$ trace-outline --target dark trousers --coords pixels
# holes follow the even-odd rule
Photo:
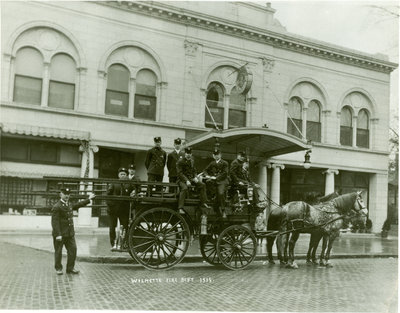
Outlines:
[[[65,246],[67,251],[67,263],[66,272],[70,271],[74,269],[77,251],[77,248],[74,236],[68,237],[62,237],[62,240],[59,241],[54,238],[57,238],[53,236],[53,243],[55,251],[55,269],[57,270],[61,270],[63,269],[62,262],[62,250],[63,246]]]
[[[122,225],[125,230],[126,233],[128,229],[129,217],[129,208],[123,207],[119,208],[114,208],[109,210],[109,232],[110,242],[111,246],[114,246],[116,238],[116,229],[118,220],[120,221],[120,225]]]
[[[148,182],[162,182],[163,179],[163,175],[152,174],[148,173]],[[156,191],[160,191],[162,190],[162,186],[156,186]],[[149,185],[150,190],[148,191],[150,192],[152,187],[153,186]]]
[[[205,184],[199,181],[198,183],[191,182],[193,186],[195,186],[196,189],[199,193],[200,204],[203,208],[204,203],[208,202],[207,201],[206,188]],[[187,198],[188,192],[188,186],[183,182],[179,182],[180,191],[178,203],[178,208],[183,208],[184,206],[185,199]]]
[[[226,192],[226,188],[227,184],[223,183],[219,183],[221,184],[214,184],[214,188],[216,189],[215,206],[216,210],[217,208],[217,213],[221,212],[221,210],[225,210],[225,204],[226,198],[225,194]]]
[[[170,176],[169,178],[169,182],[172,183],[176,183],[177,181],[177,176]]]

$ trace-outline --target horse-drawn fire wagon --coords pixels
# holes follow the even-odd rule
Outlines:
[[[239,194],[235,191],[227,191],[231,196],[227,198],[227,217],[223,218],[214,211],[208,212],[206,222],[199,208],[199,197],[191,191],[183,209],[178,209],[179,188],[177,184],[169,183],[143,182],[128,182],[134,185],[136,192],[130,196],[112,196],[106,195],[104,186],[111,183],[119,183],[123,184],[127,182],[114,179],[46,177],[48,181],[56,182],[58,188],[69,187],[72,191],[76,198],[84,198],[88,192],[95,192],[97,200],[130,201],[130,219],[128,229],[120,232],[118,236],[119,247],[116,251],[127,252],[139,263],[149,269],[168,269],[181,262],[193,240],[199,240],[200,250],[203,257],[207,262],[213,265],[222,265],[229,269],[236,270],[245,268],[251,264],[257,253],[257,236],[273,236],[280,232],[273,230],[261,232],[254,229],[254,223],[256,216],[266,208],[270,209],[271,201],[266,198],[263,206],[255,205],[251,200],[251,185],[248,189],[249,194]],[[210,155],[217,143],[223,153],[224,157],[233,159],[237,152],[246,150],[252,162],[262,162],[270,157],[303,150],[309,150],[311,146],[294,136],[263,128],[241,128],[222,131],[212,131],[194,138],[185,145],[192,148],[197,156]],[[55,195],[55,189],[52,193],[45,193]]]

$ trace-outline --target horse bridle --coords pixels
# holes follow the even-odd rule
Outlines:
[[[359,196],[357,196],[356,201],[360,209],[356,210],[353,206],[352,211],[356,212],[357,215],[362,215],[366,217],[367,217],[367,213],[366,213],[363,211],[367,209],[363,202],[361,202],[361,197]]]

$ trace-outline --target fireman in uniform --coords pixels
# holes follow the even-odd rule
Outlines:
[[[79,271],[75,269],[75,263],[77,251],[77,247],[76,245],[73,218],[73,211],[87,205],[95,197],[94,193],[90,195],[88,200],[81,201],[74,205],[71,204],[69,200],[70,196],[70,188],[62,188],[60,191],[60,200],[52,207],[52,216],[51,220],[52,228],[53,241],[55,252],[55,269],[58,276],[63,274],[62,267],[62,249],[65,244],[67,252],[67,260],[66,273],[71,274],[79,274]]]
[[[107,211],[109,216],[109,232],[111,248],[112,251],[117,249],[116,234],[115,228],[116,230],[118,219],[126,234],[128,227],[129,219],[130,201],[124,200],[108,200],[107,203],[108,207]],[[111,183],[108,187],[107,191],[107,195],[112,195],[129,196],[134,188],[132,184],[129,184],[128,175],[128,170],[125,168],[118,168],[118,177],[121,181],[121,183]]]
[[[162,182],[164,173],[164,168],[166,163],[167,155],[165,151],[161,147],[161,137],[154,137],[154,147],[147,151],[145,163],[146,169],[147,169],[148,179],[149,182]],[[156,189],[160,191],[160,187]]]
[[[222,210],[222,217],[226,219],[225,204],[225,196],[226,190],[228,183],[228,163],[224,160],[222,160],[220,150],[214,150],[213,155],[214,160],[205,168],[204,173],[209,180],[211,188],[216,189],[215,207],[217,214],[221,215]]]
[[[229,174],[230,174],[230,183],[233,188],[237,189],[239,184],[239,177],[242,176],[243,166],[243,164],[246,160],[246,154],[243,152],[239,152],[236,159],[232,161]]]
[[[182,139],[178,138],[174,140],[174,151],[170,152],[168,155],[167,166],[169,173],[169,182],[172,183],[176,183],[177,181],[177,172],[176,165],[178,160],[184,157],[184,155],[185,155],[183,151],[181,151],[181,140]]]
[[[205,203],[207,202],[206,187],[204,183],[202,183],[196,175],[196,169],[194,165],[194,161],[192,157],[192,149],[189,147],[185,149],[185,153],[183,158],[179,159],[176,166],[177,168],[178,182],[180,189],[178,204],[178,209],[183,209],[185,200],[187,196],[188,192],[188,188],[193,185],[199,190],[200,205],[203,214],[207,214],[208,205]]]

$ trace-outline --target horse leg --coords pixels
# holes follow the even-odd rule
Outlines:
[[[325,266],[324,258],[326,249],[327,248],[328,236],[329,235],[324,234],[323,237],[323,242],[321,250],[320,259],[319,265],[321,266]]]
[[[295,245],[299,237],[299,232],[292,232],[289,242],[289,263],[287,267],[293,268],[296,269],[298,268],[297,264],[295,263],[294,256],[294,251]]]
[[[327,251],[325,255],[326,264],[324,264],[328,267],[333,267],[333,265],[329,262],[330,256],[330,254],[332,247],[334,241],[338,235],[338,233],[334,233],[329,236],[329,239]]]
[[[281,250],[283,249],[283,259],[281,263],[281,265],[286,265],[288,262],[288,257],[289,239],[289,234],[286,234],[282,235],[282,240],[281,238],[280,244],[281,248],[277,248]]]
[[[315,234],[313,233],[311,233],[310,242],[309,241],[309,246],[306,259],[306,263],[308,264],[312,264],[311,255],[311,254],[313,250],[315,238]]]
[[[322,237],[322,233],[321,232],[317,232],[315,235],[313,248],[311,256],[312,258],[312,263],[315,265],[319,264],[318,263],[316,256],[316,252],[320,241]]]
[[[268,260],[270,264],[275,264],[274,259],[273,261],[272,248],[275,241],[275,237],[269,236],[267,238],[267,252]],[[278,257],[280,260],[279,252],[279,248],[278,251]]]

